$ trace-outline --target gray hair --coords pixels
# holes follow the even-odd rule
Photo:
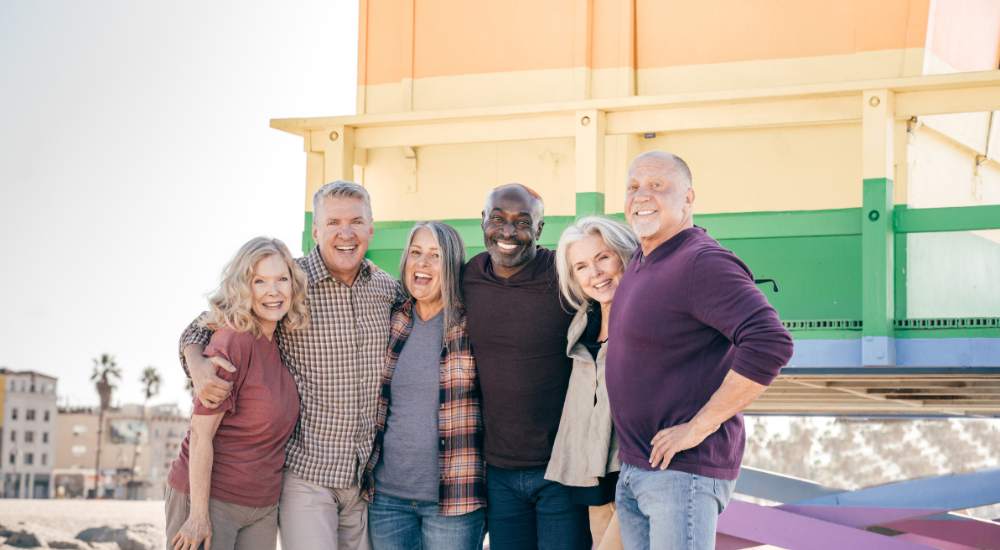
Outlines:
[[[313,196],[313,223],[315,226],[315,214],[323,200],[330,197],[337,198],[349,198],[362,200],[365,204],[366,212],[369,222],[372,222],[372,212],[370,196],[364,187],[356,183],[344,180],[339,180],[323,185]]]
[[[604,242],[620,259],[623,271],[628,265],[641,242],[630,227],[610,218],[595,216],[583,218],[566,228],[558,241],[556,261],[560,290],[567,303],[578,310],[588,307],[589,298],[584,292],[572,270],[568,256],[570,246],[590,235],[599,235]]]
[[[414,225],[408,235],[399,266],[402,293],[407,300],[411,298],[406,275],[406,267],[409,255],[408,251],[416,234],[420,229],[425,228],[429,230],[438,247],[440,255],[440,272],[445,331],[457,325],[459,321],[458,307],[463,306],[463,299],[460,280],[462,267],[465,263],[466,254],[464,242],[457,231],[451,226],[441,222],[431,221],[421,221]]]

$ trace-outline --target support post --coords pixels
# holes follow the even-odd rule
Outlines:
[[[604,214],[605,171],[605,135],[606,117],[604,111],[594,110],[582,110],[576,112],[575,164],[576,200],[576,215],[577,219],[587,215]]]
[[[862,316],[863,320],[862,343],[862,363],[866,366],[895,366],[895,336],[893,324],[895,289],[893,210],[894,206],[893,182],[894,170],[894,92],[884,89],[863,92],[862,143],[863,208],[862,213]]]

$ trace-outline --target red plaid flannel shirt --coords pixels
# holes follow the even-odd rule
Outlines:
[[[481,395],[474,356],[466,329],[465,310],[460,308],[458,325],[447,329],[440,359],[439,458],[439,515],[450,516],[465,514],[486,506],[485,462],[483,455],[483,434],[484,426],[481,408]],[[386,363],[382,374],[382,389],[379,401],[375,443],[364,473],[364,495],[371,502],[375,492],[373,472],[381,452],[390,400],[392,377],[401,351],[413,327],[412,312],[413,301],[398,302],[393,308]]]

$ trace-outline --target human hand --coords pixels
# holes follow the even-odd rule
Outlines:
[[[714,425],[705,426],[696,418],[691,421],[662,430],[656,434],[651,442],[653,446],[650,458],[650,463],[654,469],[659,465],[660,470],[665,470],[676,453],[696,447],[709,435],[719,429],[719,425]]]
[[[210,550],[212,534],[211,524],[207,513],[196,514],[193,510],[180,530],[173,538],[171,544],[173,550],[198,550],[200,544],[204,541],[204,550]]]
[[[235,372],[236,368],[227,360],[222,357],[207,357],[199,354],[195,357],[186,356],[195,393],[206,408],[215,410],[229,396],[232,390],[232,382],[224,380],[217,375],[218,369],[222,368],[230,372]]]

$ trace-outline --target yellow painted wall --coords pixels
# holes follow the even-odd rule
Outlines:
[[[410,180],[402,146],[368,149],[363,183],[372,197],[373,215],[376,221],[396,221],[434,219],[479,218],[487,191],[506,183],[521,183],[535,189],[545,200],[547,215],[573,215],[575,211],[574,172],[574,141],[570,138],[427,146],[415,148],[417,159],[417,193],[406,193],[406,182]]]

